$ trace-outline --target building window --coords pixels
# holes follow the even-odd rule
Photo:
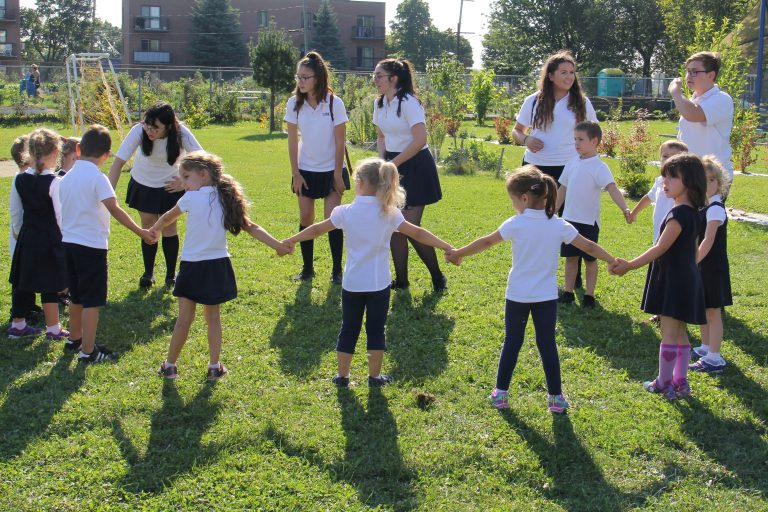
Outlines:
[[[266,27],[268,26],[269,22],[268,11],[264,10],[260,11],[257,11],[256,16],[256,18],[257,26],[261,28]]]
[[[358,67],[368,69],[374,69],[374,52],[372,47],[357,47],[357,53]]]
[[[7,31],[5,30],[0,30],[0,43],[6,43],[7,41]]]
[[[357,15],[357,27],[367,27],[371,28],[374,27],[375,20],[375,16],[369,15]]]
[[[160,29],[160,6],[141,6],[141,15],[144,19],[144,29],[153,29],[157,30]]]
[[[145,52],[154,51],[160,51],[160,41],[156,39],[141,39],[141,50]]]

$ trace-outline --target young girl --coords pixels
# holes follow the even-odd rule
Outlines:
[[[464,257],[479,253],[503,241],[511,241],[513,265],[509,273],[507,282],[505,316],[506,335],[500,357],[495,388],[489,397],[491,405],[498,409],[508,409],[508,389],[522,344],[529,315],[533,317],[536,334],[536,342],[541,356],[548,388],[548,409],[556,413],[563,413],[569,406],[562,392],[559,357],[555,340],[555,332],[558,292],[557,285],[557,273],[561,243],[570,243],[588,254],[612,263],[613,257],[597,244],[581,236],[573,226],[556,215],[557,185],[554,179],[530,164],[518,169],[507,178],[506,187],[517,215],[508,219],[494,232],[448,254],[449,261],[458,265]]]
[[[728,183],[726,179],[727,172],[719,161],[714,156],[706,156],[702,158],[707,178],[707,195],[709,199],[708,205],[700,211],[699,228],[699,238],[700,242],[697,259],[703,282],[706,311],[706,324],[701,326],[701,335],[702,345],[693,349],[692,356],[701,358],[688,368],[692,371],[710,373],[722,373],[726,363],[720,354],[720,349],[723,338],[722,308],[733,304],[732,299],[728,258],[727,253],[727,216],[722,200],[727,190]]]
[[[57,173],[58,177],[63,177],[74,165],[78,158],[80,138],[78,137],[69,137],[63,139],[61,154],[61,158],[60,167]]]
[[[368,359],[368,386],[379,387],[392,382],[393,377],[381,373],[382,360],[385,349],[385,326],[389,305],[391,274],[389,268],[388,249],[391,236],[396,232],[412,238],[423,244],[446,251],[453,248],[426,230],[408,222],[399,209],[405,201],[405,191],[400,187],[398,171],[394,164],[377,158],[369,158],[360,162],[355,170],[355,199],[352,203],[334,208],[329,219],[313,225],[284,241],[287,245],[317,237],[334,229],[343,229],[347,236],[347,256],[342,285],[342,324],[337,343],[338,372],[331,381],[339,387],[348,387],[350,380],[350,366],[365,312]]]
[[[188,212],[187,230],[182,250],[180,267],[173,293],[179,300],[179,315],[174,328],[167,357],[160,367],[158,373],[168,379],[175,379],[178,375],[176,361],[187,339],[190,327],[195,317],[197,304],[203,304],[205,318],[208,325],[208,339],[210,358],[207,375],[209,381],[216,381],[228,372],[219,359],[222,341],[222,331],[219,305],[238,296],[234,272],[229,257],[226,236],[227,230],[235,235],[243,231],[271,247],[281,256],[289,252],[288,248],[250,220],[247,211],[247,203],[240,186],[230,175],[224,174],[221,158],[199,150],[184,156],[180,162],[180,176],[186,191],[174,207],[159,218],[150,231],[157,237],[164,227],[175,222],[182,212]]]
[[[662,223],[660,236],[657,242],[643,254],[628,262],[619,259],[609,268],[610,272],[620,275],[650,263],[642,301],[642,310],[648,313],[659,315],[662,335],[659,353],[659,373],[655,380],[643,383],[648,392],[660,393],[669,400],[690,395],[687,373],[690,356],[690,345],[685,324],[691,323],[701,325],[706,323],[704,293],[701,275],[697,267],[696,257],[698,245],[698,209],[706,206],[706,176],[701,160],[693,154],[681,153],[670,158],[662,167],[664,193],[676,203]]]
[[[61,137],[54,131],[41,127],[29,135],[29,154],[34,166],[15,177],[11,196],[12,210],[20,213],[22,219],[11,266],[10,282],[13,286],[13,320],[7,334],[11,338],[40,335],[41,330],[26,324],[26,318],[34,301],[34,293],[40,293],[46,324],[46,340],[63,340],[70,334],[59,324],[58,305],[58,293],[66,288],[66,262],[60,227],[60,214],[58,202],[54,200],[59,182],[53,171],[56,167],[60,153]]]
[[[333,94],[328,83],[329,79],[327,66],[319,53],[311,51],[298,63],[296,78],[297,84],[294,95],[287,101],[285,118],[288,128],[288,145],[292,176],[292,189],[298,198],[300,214],[300,231],[315,222],[314,204],[316,199],[324,198],[324,218],[328,218],[332,210],[340,204],[343,193],[350,188],[348,170],[343,166],[345,151],[345,124],[348,120],[342,100]],[[331,283],[342,284],[342,267],[343,231],[335,228],[328,233],[332,262]],[[304,280],[314,276],[313,259],[314,240],[308,240],[301,243],[303,267],[295,279]]]

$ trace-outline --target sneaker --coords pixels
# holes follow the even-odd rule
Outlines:
[[[391,281],[390,288],[394,290],[395,289],[406,289],[410,286],[408,281],[402,281],[396,278]]]
[[[217,381],[227,374],[228,370],[223,364],[219,362],[217,368],[208,368],[207,375],[207,380],[212,382]]]
[[[64,344],[64,349],[72,351],[80,349],[82,341],[82,338],[76,339],[78,340],[67,339]]]
[[[564,291],[560,297],[558,301],[561,304],[570,304],[574,302],[575,300],[575,296],[573,292],[566,292]]]
[[[341,285],[343,280],[343,275],[342,271],[338,270],[340,271],[333,271],[330,278],[330,283],[333,284],[337,285]]]
[[[708,354],[708,350],[703,349],[702,346],[697,346],[699,347],[694,347],[691,351],[691,359],[692,361],[696,361],[704,357]]]
[[[385,386],[393,382],[394,380],[392,376],[383,374],[381,374],[377,377],[373,377],[369,376],[368,379],[368,387],[380,387]]]
[[[78,362],[94,364],[103,362],[117,360],[118,354],[109,350],[104,347],[99,345],[95,345],[94,350],[89,354],[80,353],[78,357]]]
[[[647,381],[643,383],[643,388],[647,391],[653,393],[658,393],[663,395],[666,399],[670,400],[674,400],[678,397],[672,385],[663,386],[659,384],[656,379],[652,381]]]
[[[313,269],[302,269],[300,273],[294,276],[293,275],[293,280],[300,281],[308,280],[314,277],[315,273]]]
[[[582,304],[581,304],[583,308],[587,308],[594,309],[596,306],[596,301],[594,297],[595,296],[588,295],[584,295],[583,297]]]
[[[561,394],[557,395],[548,395],[548,408],[550,412],[557,413],[564,413],[570,406],[569,402],[565,399],[564,395]]]
[[[432,278],[433,288],[434,292],[442,292],[448,290],[447,283],[447,279],[445,274],[441,273],[440,275]]]
[[[494,388],[493,392],[488,397],[490,404],[497,409],[509,409],[508,396],[508,391],[505,391]]]
[[[677,397],[687,397],[691,396],[691,391],[690,386],[687,380],[682,383],[673,385],[674,390]]]
[[[168,364],[164,361],[161,365],[157,373],[167,379],[175,379],[178,377],[177,366]]]
[[[345,388],[349,386],[350,381],[350,377],[344,377],[337,374],[332,379],[332,383],[336,385],[337,387],[341,387]]]
[[[726,364],[724,360],[721,364],[712,363],[703,357],[688,366],[689,371],[704,373],[715,374],[720,374],[724,371]]]
[[[60,329],[58,333],[46,332],[45,339],[51,341],[56,341],[64,339],[69,337],[70,333],[64,329]]]
[[[42,329],[33,327],[27,324],[24,328],[20,329],[11,327],[7,331],[8,338],[13,339],[18,339],[24,337],[34,337],[38,336],[42,333]]]
[[[150,288],[155,282],[155,278],[151,275],[147,275],[145,274],[140,277],[139,283],[139,287],[142,288]]]

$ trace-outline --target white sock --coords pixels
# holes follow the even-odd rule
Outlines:
[[[709,351],[705,357],[706,360],[710,362],[721,364],[724,362],[722,357],[720,353],[718,352],[713,352]]]
[[[701,344],[700,346],[695,348],[695,350],[698,354],[703,355],[708,354],[709,352],[709,345]]]
[[[174,362],[170,362],[170,361],[166,359],[164,365],[166,367],[172,366],[175,367],[176,365],[176,363]]]
[[[62,324],[58,323],[56,324],[51,326],[47,326],[46,331],[48,333],[58,334],[61,330],[61,325]]]
[[[25,320],[19,321],[21,322],[12,321],[12,328],[22,330],[20,329],[24,329],[26,326],[27,325]]]
[[[214,369],[218,368],[220,363],[218,362],[214,363],[209,363],[208,366],[209,369]]]

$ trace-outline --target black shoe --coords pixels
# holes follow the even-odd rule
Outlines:
[[[588,295],[584,295],[583,298],[582,303],[582,307],[587,308],[594,309],[596,306],[596,301],[594,297],[595,296]]]
[[[560,297],[558,301],[559,303],[564,304],[570,304],[574,302],[575,301],[575,297],[573,292],[566,292],[564,291]]]
[[[78,340],[67,339],[64,344],[64,349],[70,351],[79,350],[81,346],[82,340],[82,338],[76,339]]]
[[[176,276],[174,275],[172,276],[166,276],[165,281],[165,287],[169,289],[174,287],[176,283]]]
[[[95,345],[94,350],[89,354],[80,354],[78,357],[78,362],[87,363],[91,364],[117,360],[118,354],[109,350],[102,346]]]
[[[313,269],[302,269],[302,271],[298,274],[293,277],[293,280],[301,281],[308,280],[314,277],[315,273]]]
[[[434,292],[440,292],[448,290],[447,284],[447,280],[446,275],[442,273],[438,276],[432,278],[433,288]]]
[[[398,279],[394,279],[391,281],[390,288],[393,289],[406,289],[410,286],[408,281],[403,282]]]
[[[369,376],[368,379],[368,387],[380,387],[385,386],[393,382],[394,380],[392,376],[383,374],[381,374],[377,377],[373,377]]]
[[[339,375],[335,375],[332,379],[332,383],[336,385],[337,387],[341,387],[345,388],[349,386],[350,380],[348,377],[343,377]]]
[[[332,272],[330,279],[330,283],[337,285],[341,285],[343,280],[343,274],[341,270]]]
[[[139,284],[140,288],[150,288],[155,282],[155,278],[151,275],[145,275],[147,274],[140,276]]]

